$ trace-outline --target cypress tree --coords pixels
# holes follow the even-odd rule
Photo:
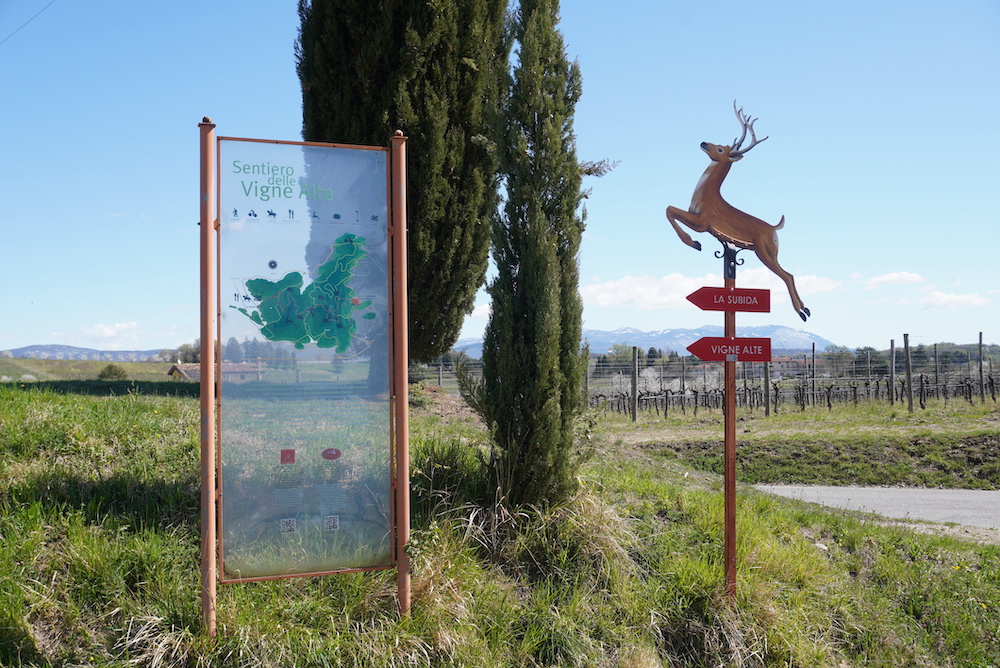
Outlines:
[[[497,275],[488,288],[493,303],[484,343],[482,384],[465,390],[491,428],[498,450],[498,477],[500,498],[509,505],[552,503],[564,498],[575,489],[574,425],[582,407],[581,391],[587,355],[581,350],[582,306],[578,292],[578,253],[584,225],[580,214],[582,169],[576,158],[572,116],[581,91],[579,67],[566,59],[561,35],[557,29],[559,0],[524,0],[511,25],[519,49],[510,89],[502,164],[507,194],[503,209],[494,224],[492,238]]]
[[[303,98],[303,137],[308,140],[385,146],[396,128],[408,135],[408,265],[410,357],[415,361],[428,361],[448,351],[456,341],[465,315],[472,310],[475,294],[484,280],[487,263],[491,220],[497,206],[498,154],[495,141],[498,103],[508,55],[504,32],[505,0],[299,0],[300,32],[295,51]]]

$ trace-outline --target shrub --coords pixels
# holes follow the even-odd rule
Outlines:
[[[108,364],[99,372],[98,377],[99,380],[127,380],[127,373],[124,368],[115,364]]]

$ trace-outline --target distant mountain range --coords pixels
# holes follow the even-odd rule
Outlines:
[[[649,347],[686,354],[686,347],[705,336],[723,336],[723,326],[704,326],[696,329],[667,329],[648,332],[628,327],[612,331],[583,329],[583,339],[589,343],[591,354],[603,354],[616,344],[637,346],[647,351]],[[752,337],[771,338],[773,354],[786,354],[811,352],[814,342],[819,353],[835,343],[810,332],[783,326],[770,326],[740,327],[738,333],[740,337]],[[459,339],[454,348],[473,358],[481,358],[483,342],[481,338]]]
[[[583,339],[589,343],[591,354],[603,354],[616,344],[635,345],[647,351],[649,347],[685,354],[687,347],[702,337],[723,335],[723,326],[704,326],[697,329],[667,329],[648,332],[628,327],[610,331],[590,329],[583,329]],[[161,349],[140,351],[108,351],[62,345],[34,345],[15,349],[0,351],[0,357],[66,360],[89,360],[119,362],[146,362],[159,353]],[[740,327],[738,332],[740,337],[763,337],[772,339],[772,352],[779,354],[810,352],[814,343],[817,351],[822,351],[835,343],[809,332],[784,326]],[[475,358],[482,358],[483,338],[460,339],[453,348]]]
[[[117,362],[143,362],[158,354],[161,349],[141,351],[106,351],[63,345],[33,345],[20,348],[0,351],[0,358],[70,360],[87,360]]]

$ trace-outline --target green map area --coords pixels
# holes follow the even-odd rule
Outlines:
[[[259,277],[245,281],[246,289],[257,303],[256,310],[234,307],[260,326],[260,332],[267,340],[275,342],[284,341],[291,342],[298,349],[303,349],[306,344],[313,342],[320,348],[333,348],[339,354],[347,352],[353,342],[357,326],[353,313],[370,308],[371,300],[359,300],[350,284],[358,263],[369,255],[364,247],[365,238],[351,234],[344,234],[332,245],[330,257],[318,267],[316,278],[305,289],[302,273],[290,272],[276,282]],[[370,320],[377,316],[373,311],[360,316]]]

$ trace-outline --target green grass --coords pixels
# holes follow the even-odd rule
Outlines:
[[[413,609],[407,619],[397,616],[393,571],[219,586],[218,638],[203,636],[199,603],[198,404],[194,398],[135,392],[102,396],[0,385],[0,665],[7,666],[713,666],[1000,666],[1000,548],[916,533],[860,514],[824,510],[742,489],[738,505],[738,595],[730,603],[722,589],[722,497],[717,476],[694,472],[653,445],[665,425],[648,418],[636,426],[610,418],[599,419],[596,453],[583,473],[581,494],[563,506],[510,512],[475,504],[490,483],[488,440],[473,421],[417,413],[413,420]],[[942,412],[922,426],[903,412],[893,417],[873,415],[865,419],[891,433],[926,430],[930,449],[945,434],[979,430],[981,417]],[[668,425],[707,443],[720,428],[707,413]],[[800,429],[792,414],[772,422],[751,418],[747,428],[787,440]],[[843,428],[811,418],[816,428],[834,434]],[[864,422],[855,414],[844,421],[857,427]]]
[[[20,381],[21,376],[30,375],[40,381],[63,380],[83,380],[96,379],[103,368],[108,365],[109,361],[83,360],[51,360],[0,358],[0,377],[7,376],[13,381]],[[129,379],[143,381],[161,381],[167,379],[167,372],[172,365],[167,363],[133,362],[115,362],[116,365],[124,369]]]
[[[906,407],[877,402],[841,406],[830,412],[824,407],[810,407],[806,411],[788,410],[765,418],[761,412],[738,411],[737,431],[738,480],[749,483],[915,486],[980,489],[1000,489],[1000,410],[993,401],[972,403],[951,400],[930,402],[927,409],[908,413]],[[701,410],[697,416],[673,411],[667,419],[646,411],[636,423],[619,414],[609,414],[601,421],[609,438],[622,439],[671,459],[676,458],[699,470],[721,473],[724,426],[722,412]]]

